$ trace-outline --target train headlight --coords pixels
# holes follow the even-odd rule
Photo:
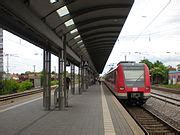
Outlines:
[[[146,90],[150,90],[150,87],[146,87]]]
[[[124,87],[120,87],[120,90],[124,90],[125,88]]]

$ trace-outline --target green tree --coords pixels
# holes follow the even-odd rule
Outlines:
[[[148,66],[149,70],[151,70],[153,66],[153,63],[151,62],[147,59],[144,59],[140,61],[140,63],[144,63]]]
[[[31,71],[26,71],[25,74],[31,74]]]
[[[52,74],[56,74],[55,71],[52,71],[51,75]]]
[[[168,81],[168,68],[167,67],[163,65],[163,63],[157,60],[155,63],[154,61],[154,63],[151,70],[150,71],[151,75],[153,79],[153,83],[157,83],[158,84],[163,83],[167,83]]]
[[[1,87],[2,87],[0,91],[0,94],[11,94],[17,92],[18,88],[19,88],[19,84],[14,80],[3,80],[1,83]]]
[[[163,65],[163,63],[158,60],[155,62],[154,61],[153,67],[158,67]]]
[[[33,85],[32,82],[31,82],[28,80],[24,81],[19,84],[19,87],[18,92],[25,91],[26,90],[30,90],[28,89],[32,88]]]

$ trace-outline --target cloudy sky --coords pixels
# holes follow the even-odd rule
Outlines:
[[[115,63],[114,65],[120,61],[125,60],[125,54],[128,60],[136,61],[137,62],[145,58],[146,58],[153,62],[157,60],[162,61],[166,66],[170,65],[175,66],[180,63],[180,17],[179,19],[180,11],[180,0],[136,0],[133,6],[126,22],[120,34],[119,39],[116,43],[114,48],[106,64],[104,71],[105,72]]]
[[[166,65],[170,65],[175,66],[180,63],[180,17],[180,0],[135,0],[135,2],[130,13],[126,22],[116,43],[114,48],[106,64],[104,71],[105,73],[115,62],[115,64],[120,61],[125,60],[125,54],[127,59],[128,60],[134,61],[138,62],[143,59],[146,58],[153,62],[157,60],[161,61]],[[3,38],[4,46],[4,54],[12,54],[9,57],[9,71],[12,73],[19,73],[27,71],[33,71],[33,65],[37,66],[36,67],[36,71],[42,71],[42,55],[43,51],[31,44],[13,35],[8,32],[4,31],[4,40]],[[52,56],[52,71],[57,70],[57,57]],[[4,70],[7,71],[7,56],[4,56]]]
[[[24,40],[6,31],[3,31],[3,38],[4,50],[4,54],[10,54],[9,59],[9,72],[12,73],[22,73],[26,71],[34,71],[34,64],[35,66],[35,70],[38,71],[42,71],[43,67],[43,50]],[[51,67],[52,71],[58,71],[57,67],[58,59],[56,56],[52,55],[52,62]],[[4,70],[7,71],[7,56],[4,55]]]

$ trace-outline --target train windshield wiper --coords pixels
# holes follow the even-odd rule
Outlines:
[[[143,72],[136,80],[135,82],[137,82],[144,74]]]

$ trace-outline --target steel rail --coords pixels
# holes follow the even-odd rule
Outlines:
[[[165,102],[178,106],[180,106],[180,100],[175,98],[170,97],[163,95],[152,92],[151,93],[151,97],[152,97]]]
[[[179,130],[174,127],[170,125],[162,119],[157,116],[151,112],[141,107],[133,106],[129,107],[125,105],[124,105],[126,109],[137,123],[141,126],[140,127],[147,131],[146,135],[147,134],[171,134],[178,135],[180,133]]]
[[[161,87],[152,86],[152,89],[162,91],[176,94],[180,94],[180,89],[174,89]]]
[[[22,92],[12,94],[6,95],[4,95],[0,96],[0,102],[9,100],[21,97],[28,96],[34,94],[41,93],[43,90],[43,88],[38,88],[40,89],[36,89]],[[57,86],[53,86],[51,87],[52,89],[56,87]]]
[[[136,106],[129,106],[126,104],[122,103],[122,104],[128,112],[137,123],[142,129],[145,133],[146,135],[155,134],[167,134],[178,135],[180,134],[180,130],[173,126],[169,124],[165,121],[159,117],[149,110],[146,109],[142,107]],[[109,89],[109,88],[106,84],[105,86]]]

